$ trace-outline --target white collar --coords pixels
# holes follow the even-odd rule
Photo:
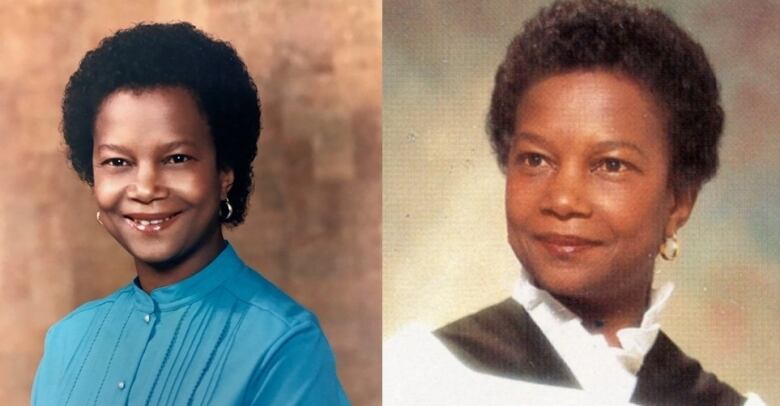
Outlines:
[[[590,334],[584,327],[580,318],[573,313],[546,291],[534,286],[529,276],[523,271],[514,291],[513,299],[523,306],[533,320],[538,325],[557,352],[566,363],[585,390],[615,393],[615,383],[622,387],[619,397],[630,397],[636,383],[636,374],[641,366],[645,356],[654,343],[660,330],[659,317],[675,286],[670,281],[651,292],[651,300],[649,308],[645,312],[640,326],[621,329],[616,333],[622,348],[609,347],[603,334]]]

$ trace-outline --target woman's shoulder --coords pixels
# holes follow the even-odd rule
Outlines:
[[[225,284],[225,288],[238,300],[244,303],[249,307],[248,316],[253,317],[263,318],[266,323],[274,321],[288,327],[304,324],[310,324],[319,328],[319,324],[315,315],[258,272],[245,266],[232,279]]]
[[[642,365],[637,374],[637,383],[632,400],[641,404],[649,403],[678,404],[742,404],[748,399],[728,384],[718,379],[716,375],[703,369],[700,363],[695,359],[685,354],[664,332],[660,332],[655,342],[645,357]]]
[[[476,370],[465,364],[460,356],[454,353],[440,337],[442,329],[432,330],[427,326],[411,325],[404,328],[383,344],[383,404],[390,405],[424,404],[429,405],[474,404],[510,405],[525,404],[548,404],[565,405],[604,404],[585,392],[573,388],[545,385],[532,381],[513,379]],[[477,326],[480,321],[493,316],[482,312],[494,313],[503,309],[491,307],[448,326],[467,329]]]
[[[88,301],[82,304],[55,323],[50,327],[49,332],[56,331],[60,332],[83,331],[101,311],[105,311],[124,296],[131,293],[132,286],[128,284],[117,290],[105,297]]]
[[[45,339],[44,352],[55,352],[63,354],[72,353],[89,331],[99,325],[96,321],[101,319],[110,309],[115,303],[128,293],[131,286],[127,285],[105,297],[87,302],[82,304],[49,327]]]

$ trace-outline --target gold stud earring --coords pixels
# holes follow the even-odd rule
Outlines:
[[[98,210],[96,213],[96,218],[97,222],[101,225],[103,225],[102,221],[101,220],[101,212]]]
[[[667,237],[660,247],[660,254],[663,259],[668,261],[672,261],[679,255],[680,251],[680,246],[675,234],[670,237]]]

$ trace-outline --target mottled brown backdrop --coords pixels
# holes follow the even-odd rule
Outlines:
[[[216,37],[230,41],[247,64],[260,89],[264,112],[259,156],[255,163],[256,183],[247,222],[227,235],[243,259],[317,314],[336,352],[339,374],[352,401],[359,405],[380,403],[381,280],[381,139],[381,4],[379,0],[293,1],[192,1],[150,0],[126,2],[37,0],[21,2],[0,1],[0,405],[26,405],[47,327],[84,301],[104,296],[129,281],[134,275],[130,258],[95,222],[95,207],[89,190],[67,166],[58,126],[60,119],[59,103],[66,82],[85,52],[114,31],[140,21],[189,21]]]

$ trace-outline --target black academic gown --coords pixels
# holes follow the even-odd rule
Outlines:
[[[448,349],[466,365],[478,372],[537,383],[574,388],[581,388],[574,375],[539,328],[521,305],[512,299],[507,300],[456,321],[435,331],[434,335],[443,342]],[[637,383],[630,401],[640,405],[714,405],[723,406],[742,405],[746,399],[711,373],[705,372],[697,361],[687,356],[661,331],[637,374]]]

